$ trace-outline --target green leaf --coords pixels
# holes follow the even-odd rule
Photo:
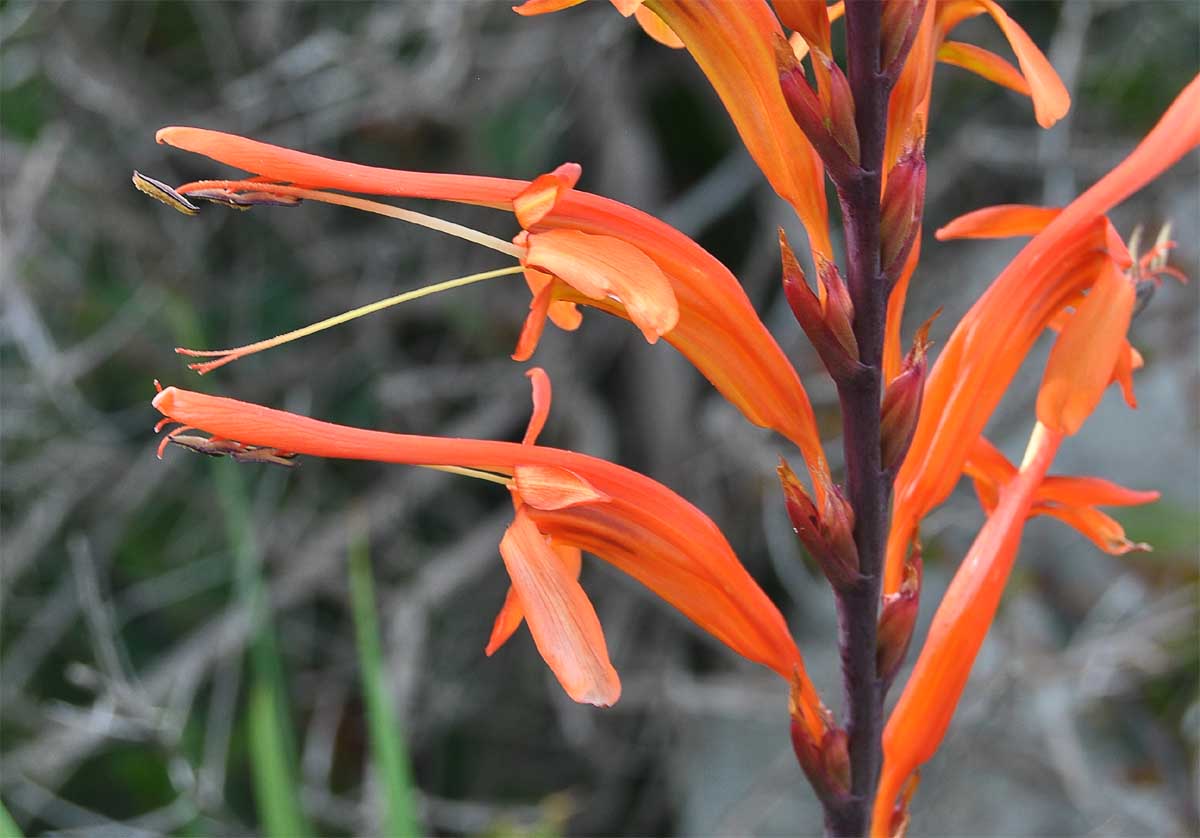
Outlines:
[[[0,838],[22,838],[23,835],[20,829],[7,810],[1,801],[0,804]]]
[[[353,535],[350,548],[349,577],[351,600],[369,730],[372,758],[386,805],[385,834],[402,838],[422,835],[416,817],[411,774],[403,736],[396,721],[388,689],[389,680],[382,654],[374,590],[365,525],[360,524]]]

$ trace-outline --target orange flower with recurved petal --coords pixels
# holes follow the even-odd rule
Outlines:
[[[907,801],[895,802],[912,775],[939,748],[996,611],[1016,558],[1025,520],[1036,515],[1050,515],[1074,526],[1110,553],[1150,548],[1129,542],[1117,523],[1094,508],[1099,505],[1142,503],[1155,499],[1158,493],[1133,491],[1096,478],[1046,477],[1062,440],[1078,432],[1111,382],[1127,377],[1133,365],[1126,335],[1131,322],[1143,265],[1135,266],[1102,213],[1200,143],[1200,77],[1188,86],[1129,158],[1064,210],[1031,215],[1010,207],[960,224],[957,229],[978,235],[992,223],[1007,231],[1045,225],[959,325],[932,374],[913,450],[919,455],[906,461],[897,482],[897,502],[889,544],[886,589],[896,589],[896,556],[907,550],[922,514],[945,496],[964,470],[972,477],[988,517],[936,611],[929,633],[904,691],[887,722],[883,739],[884,761],[874,808],[872,835],[890,836],[907,821]],[[1060,332],[1051,350],[1037,399],[1037,422],[1020,468],[1014,467],[979,434],[1008,381],[1036,337],[1047,327]]]
[[[1118,293],[1111,275],[1130,266],[1129,253],[1103,214],[1170,166],[1200,143],[1200,80],[1193,80],[1129,157],[1063,210],[1036,216],[1045,226],[992,284],[954,330],[928,376],[922,410],[912,445],[897,477],[885,577],[885,591],[894,591],[899,584],[904,556],[921,519],[950,493],[963,471],[969,453],[1024,358],[1044,330],[1060,322],[1062,310],[1085,299],[1081,295],[1099,283],[1101,293]],[[1107,375],[1118,378],[1131,401],[1129,376],[1137,361],[1129,348],[1120,349]],[[1015,223],[1011,214],[997,213],[993,220],[1010,228]],[[1078,420],[1058,413],[1064,431]],[[1058,399],[1051,386],[1045,399]],[[1035,223],[1032,217],[1025,217],[1024,225]]]
[[[803,703],[818,733],[825,713],[781,614],[744,568],[716,525],[701,511],[663,485],[639,473],[587,455],[532,444],[549,408],[548,381],[540,371],[534,373],[535,411],[524,443],[444,438],[387,433],[332,424],[244,402],[170,387],[160,391],[152,403],[168,420],[182,424],[162,444],[189,427],[209,432],[220,447],[207,453],[272,452],[473,470],[472,474],[505,484],[513,493],[518,514],[502,548],[518,603],[541,651],[567,691],[578,700],[611,703],[620,689],[614,675],[610,677],[598,623],[577,586],[570,558],[551,552],[562,547],[590,552],[637,579],[700,626],[740,654],[802,684]],[[493,648],[516,616],[514,609],[504,609],[489,645]]]
[[[1020,26],[993,0],[928,0],[909,55],[890,97],[883,171],[889,173],[905,152],[923,137],[930,120],[929,108],[934,68],[938,61],[962,67],[1032,98],[1038,124],[1047,129],[1064,116],[1070,105],[1070,96],[1049,62]],[[901,325],[908,287],[919,256],[919,241],[889,296],[885,340],[884,372],[886,381],[898,375],[903,352]],[[1001,29],[1018,60],[1020,71],[995,54],[976,46],[947,40],[948,34],[963,21],[984,13],[989,14]]]
[[[707,379],[754,424],[775,430],[799,447],[817,484],[829,474],[811,405],[797,373],[755,311],[736,278],[718,260],[685,235],[651,215],[619,202],[572,188],[577,174],[567,165],[532,182],[490,177],[401,171],[333,160],[225,133],[196,128],[175,127],[159,130],[157,141],[203,155],[258,176],[245,182],[201,181],[177,188],[182,196],[217,187],[313,197],[312,190],[334,189],[365,194],[438,199],[512,210],[529,235],[525,247],[532,249],[537,241],[552,242],[561,231],[577,234],[558,239],[560,255],[570,242],[581,241],[579,233],[603,239],[607,255],[621,249],[631,259],[638,260],[627,248],[639,250],[656,270],[646,267],[638,276],[651,278],[642,288],[657,288],[658,272],[667,279],[678,311],[676,324],[662,336],[688,358]],[[633,320],[619,286],[599,300],[563,282],[553,284],[551,296],[541,295],[546,285],[534,270],[526,272],[536,299],[517,356],[529,353],[545,314],[570,327],[572,314],[558,304],[582,303]],[[316,196],[322,200],[407,218],[407,211],[325,191]],[[473,230],[461,232],[520,259],[525,252]]]

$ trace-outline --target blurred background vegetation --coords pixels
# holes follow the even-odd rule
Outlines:
[[[419,433],[519,439],[530,400],[521,367],[508,360],[529,299],[520,280],[495,282],[409,305],[196,378],[171,347],[240,345],[424,283],[496,266],[491,255],[420,229],[323,205],[182,217],[132,191],[132,168],[173,183],[229,171],[153,143],[154,129],[171,123],[217,128],[340,158],[394,167],[531,177],[569,159],[584,164],[582,187],[648,209],[696,238],[733,269],[804,375],[837,463],[837,403],[779,295],[775,226],[801,234],[749,161],[719,104],[689,56],[657,46],[603,2],[527,21],[500,2],[0,2],[0,330],[3,575],[0,590],[0,796],[22,832],[89,835],[402,834],[414,829],[448,835],[667,834],[792,834],[816,831],[820,819],[787,743],[784,684],[734,656],[612,569],[591,561],[584,573],[626,688],[618,706],[604,712],[567,701],[523,632],[491,660],[481,652],[507,583],[496,546],[510,511],[505,493],[443,474],[371,464],[306,460],[298,470],[243,466],[172,451],[155,460],[151,380],[203,388],[344,423]],[[1088,428],[1065,447],[1057,468],[1163,490],[1161,503],[1117,515],[1153,552],[1110,558],[1055,522],[1031,522],[1015,578],[944,748],[925,773],[913,828],[917,834],[1196,834],[1198,448],[1197,289],[1170,283],[1134,324],[1132,339],[1147,357],[1133,414],[1111,393]],[[549,370],[557,392],[544,442],[615,459],[663,480],[711,514],[789,619],[827,697],[838,696],[830,597],[789,533],[773,476],[780,442],[746,423],[668,346],[647,347],[628,325],[591,312],[572,336],[549,330],[534,361]],[[939,67],[930,129],[928,229],[974,207],[1010,201],[1064,204],[1126,154],[1200,65],[1195,2],[1013,3],[1011,8],[1072,88],[1073,114],[1051,132],[1037,130],[1027,101],[953,68]],[[933,335],[939,343],[1020,243],[937,243],[928,239],[907,312],[913,326],[944,305]],[[1180,243],[1172,262],[1196,278],[1199,206],[1195,154],[1113,214],[1122,234],[1174,220]],[[967,487],[927,521],[928,613],[982,519]],[[1030,427],[1040,363],[1033,358],[988,433],[1015,458]],[[438,213],[509,237],[516,229],[508,214],[439,206]],[[1008,53],[991,23],[976,19],[955,36]]]

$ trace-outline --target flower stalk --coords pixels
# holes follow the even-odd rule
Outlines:
[[[843,419],[846,493],[855,516],[854,539],[858,554],[860,578],[856,584],[836,591],[850,765],[850,794],[825,806],[826,830],[831,835],[864,835],[870,828],[871,805],[880,772],[883,686],[877,671],[879,608],[890,485],[881,450],[881,412],[883,344],[888,288],[882,258],[882,177],[889,93],[904,55],[891,55],[888,68],[882,66],[882,6],[873,2],[850,2],[846,4],[847,78],[853,99],[859,156],[858,164],[835,183],[845,225],[847,285],[854,312],[853,329],[859,352],[860,374],[837,384]]]

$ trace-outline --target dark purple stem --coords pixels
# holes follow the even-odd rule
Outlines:
[[[847,73],[855,104],[860,147],[859,170],[837,186],[846,237],[848,287],[854,306],[854,328],[864,372],[838,387],[843,417],[847,496],[855,512],[855,538],[863,581],[838,596],[839,640],[843,670],[851,767],[851,793],[846,802],[826,810],[826,831],[837,836],[867,835],[882,757],[882,689],[876,673],[876,639],[890,484],[881,464],[880,413],[883,344],[887,291],[880,264],[880,192],[890,79],[880,69],[881,4],[876,0],[848,0],[846,5]]]

